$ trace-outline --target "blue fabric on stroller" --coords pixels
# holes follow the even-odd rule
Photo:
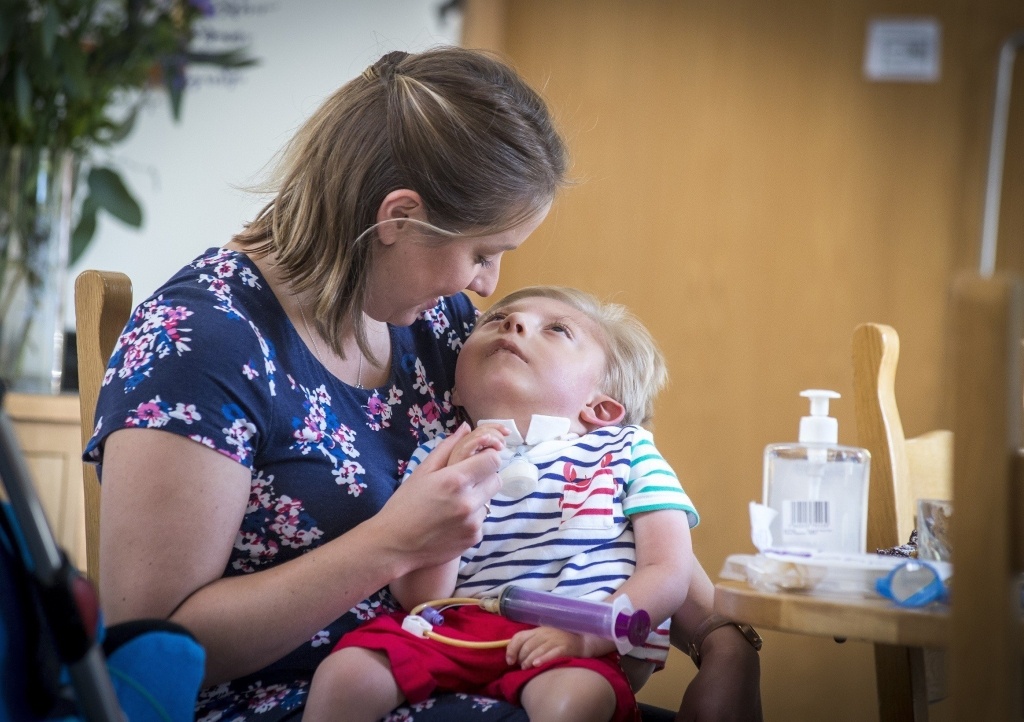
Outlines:
[[[0,504],[0,722],[34,722],[38,720],[76,720],[185,722],[193,719],[195,703],[204,673],[205,651],[183,627],[163,620],[147,620],[116,625],[104,631],[96,592],[57,545],[43,513],[6,413],[0,408],[0,482],[9,501]],[[4,391],[0,384],[0,404]]]

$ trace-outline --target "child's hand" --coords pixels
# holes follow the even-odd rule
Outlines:
[[[478,427],[458,441],[451,453],[448,464],[450,466],[466,459],[486,449],[492,449],[500,452],[505,446],[504,437],[508,436],[509,432],[504,426],[493,424],[486,424]]]
[[[541,626],[536,628],[522,631],[514,635],[506,649],[506,663],[510,665],[519,664],[522,669],[539,666],[545,663],[561,657],[590,657],[601,656],[615,649],[613,643],[602,644],[605,640],[573,633],[551,627]]]

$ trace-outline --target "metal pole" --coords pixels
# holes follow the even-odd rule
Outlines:
[[[980,257],[980,274],[985,277],[991,277],[995,270],[1003,171],[1014,62],[1019,48],[1024,47],[1024,33],[1019,32],[1010,36],[1002,45],[997,72],[996,87],[989,156]]]

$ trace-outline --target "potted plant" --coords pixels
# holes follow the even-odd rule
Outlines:
[[[197,23],[214,13],[213,0],[0,0],[0,377],[16,390],[54,394],[60,390],[66,270],[85,250],[95,231],[97,215],[105,212],[136,228],[142,224],[142,210],[116,169],[97,161],[95,150],[122,141],[129,134],[148,91],[165,88],[175,120],[180,116],[189,65],[204,64],[236,69],[254,63],[241,47],[213,53],[197,51],[193,45]]]

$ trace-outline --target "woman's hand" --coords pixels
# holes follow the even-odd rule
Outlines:
[[[705,637],[700,649],[702,665],[686,689],[675,722],[761,722],[763,718],[759,685],[760,679],[759,655],[734,625],[725,625],[714,630]],[[713,610],[714,587],[701,565],[695,559],[686,603],[673,616],[671,634],[672,644],[686,653],[692,633]]]
[[[384,507],[370,522],[380,529],[381,542],[409,559],[408,571],[421,567],[442,564],[456,557],[481,540],[483,520],[486,516],[485,506],[501,485],[497,474],[500,464],[499,453],[492,447],[493,429],[471,435],[468,424],[464,424],[434,448],[401,485]],[[474,447],[476,452],[460,459],[461,454]]]

